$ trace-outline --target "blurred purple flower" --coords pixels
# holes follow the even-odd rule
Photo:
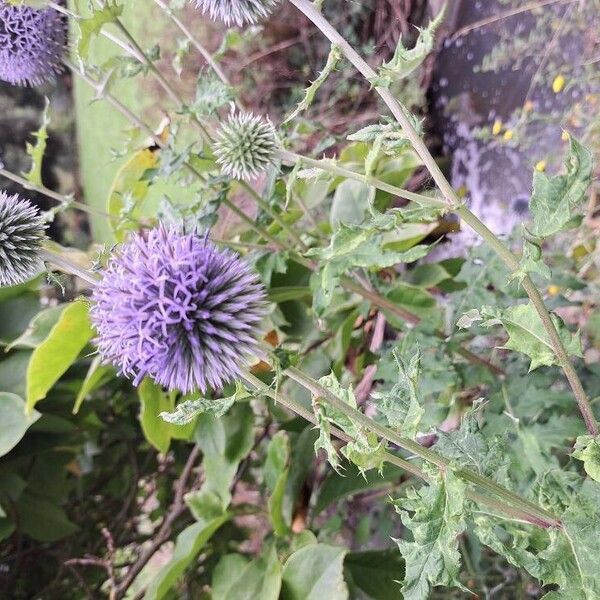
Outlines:
[[[4,0],[0,0],[0,79],[15,85],[39,85],[52,80],[61,70],[61,62],[67,39],[67,24],[62,15],[52,8],[40,9],[24,6],[14,6],[7,4]]]
[[[176,229],[160,226],[144,235],[137,235],[130,239],[110,261],[103,273],[103,278],[94,290],[91,317],[98,333],[96,343],[104,360],[113,364],[126,376],[132,376],[134,385],[138,385],[145,376],[149,376],[157,383],[171,390],[206,392],[207,388],[220,388],[238,375],[249,354],[256,350],[259,325],[266,311],[265,293],[257,275],[245,261],[229,250],[219,250],[210,241],[195,234],[181,234]]]

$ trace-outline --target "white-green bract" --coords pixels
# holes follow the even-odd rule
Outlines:
[[[232,177],[245,180],[254,179],[265,170],[272,160],[277,143],[275,130],[271,122],[253,114],[241,112],[231,114],[227,122],[223,124],[217,134],[217,138],[213,149],[222,172]]]
[[[245,24],[253,24],[268,16],[277,3],[277,0],[194,0],[196,6],[209,15],[212,19],[221,21],[230,26],[234,24],[241,27]]]
[[[32,205],[28,200],[20,199],[18,195],[8,196],[3,190],[0,194],[0,286],[12,286],[23,282],[37,274],[42,269],[42,262],[40,258],[40,249],[45,236],[45,226],[44,221],[37,208]]]

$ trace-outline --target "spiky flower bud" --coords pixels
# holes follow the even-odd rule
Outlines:
[[[234,24],[241,27],[245,24],[253,24],[267,17],[278,2],[278,0],[194,0],[196,7],[200,8],[204,13],[208,13],[213,20],[219,20],[230,26]]]
[[[37,209],[28,200],[20,199],[18,195],[9,196],[4,192],[0,190],[0,286],[10,286],[22,283],[39,273],[43,266],[40,257],[41,244],[45,238],[45,226],[43,218]]]
[[[56,74],[61,71],[61,62],[67,39],[67,24],[62,15],[53,8],[38,9],[28,6],[16,6],[7,4],[4,0],[0,0],[0,79],[14,85],[38,85],[53,80]]]
[[[252,352],[256,349],[258,329],[266,309],[264,289],[257,276],[246,262],[229,250],[219,250],[208,240],[195,234],[183,234],[175,229],[161,226],[145,234],[132,236],[110,260],[93,292],[93,304],[90,314],[98,334],[96,341],[101,357],[116,366],[122,374],[132,377],[135,386],[146,376],[170,390],[179,390],[185,393],[199,390],[204,394],[208,388],[219,388],[236,377]]]
[[[231,114],[226,122],[219,129],[213,149],[215,155],[223,173],[235,178],[244,180],[253,179],[263,172],[272,161],[273,155],[277,147],[277,142],[275,130],[271,122],[250,113],[241,112]]]

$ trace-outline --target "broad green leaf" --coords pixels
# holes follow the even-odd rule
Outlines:
[[[27,410],[31,411],[37,402],[45,398],[48,392],[73,363],[93,336],[93,331],[88,318],[88,305],[83,301],[78,300],[73,302],[65,309],[45,340],[33,351],[27,371]]]
[[[171,402],[168,396],[161,387],[154,383],[150,378],[146,377],[141,383],[137,389],[141,407],[140,418],[143,433],[148,442],[164,455],[169,449],[171,437],[171,425],[163,420],[160,415],[171,408]]]
[[[348,225],[360,225],[365,219],[373,203],[376,192],[376,188],[363,182],[352,180],[344,180],[341,184],[336,187],[333,197],[330,213],[330,224],[334,230],[341,224]]]
[[[290,530],[289,524],[286,520],[283,508],[284,498],[289,472],[290,448],[289,438],[284,431],[279,431],[274,435],[269,444],[264,469],[265,482],[270,493],[268,501],[268,509],[274,531],[278,536],[284,536],[288,534]]]
[[[532,303],[515,305],[503,310],[486,307],[482,308],[481,314],[490,319],[483,324],[487,326],[501,323],[509,334],[509,338],[504,347],[527,355],[531,359],[530,371],[542,366],[549,366],[558,364],[556,356],[550,339]],[[552,321],[567,352],[572,355],[582,357],[582,350],[579,332],[572,334],[557,315],[550,314]]]
[[[294,111],[285,119],[284,124],[294,119],[300,113],[308,109],[314,100],[315,96],[319,89],[329,76],[335,69],[342,57],[342,53],[340,49],[336,44],[332,44],[325,66],[318,76],[305,91],[305,96]]]
[[[404,561],[397,549],[386,550],[351,552],[346,555],[344,565],[347,582],[357,588],[370,600],[402,600],[401,583],[404,577]]]
[[[4,456],[14,448],[23,437],[30,426],[38,420],[41,415],[34,410],[27,414],[25,410],[25,401],[20,397],[15,394],[4,392],[0,392],[0,456]]]
[[[414,541],[397,540],[400,551],[406,563],[406,571],[402,589],[404,600],[426,600],[429,596],[431,588],[435,586],[455,586],[464,591],[469,591],[459,582],[460,570],[460,554],[458,548],[458,538],[465,529],[465,484],[448,469],[444,475],[417,490],[409,490],[406,497],[397,501],[397,508],[404,526],[411,531]]]
[[[193,562],[207,542],[218,529],[232,517],[229,513],[223,513],[222,515],[206,522],[198,522],[185,528],[177,537],[172,557],[153,579],[144,596],[144,600],[161,600],[166,597],[169,592],[183,574],[188,566]]]
[[[584,203],[592,174],[592,153],[570,135],[570,145],[565,164],[565,174],[551,177],[540,171],[534,169],[533,192],[530,203],[530,208],[533,220],[532,234],[542,238],[550,236],[564,229],[575,214],[576,210]]]
[[[20,336],[7,346],[7,351],[16,348],[28,348],[33,349],[40,345],[49,335],[52,329],[58,321],[63,311],[69,305],[65,304],[45,309],[36,314],[29,324],[26,330]]]
[[[11,297],[0,304],[0,345],[7,345],[22,334],[32,320],[38,313],[40,309],[40,302],[38,294],[29,292],[22,295]]]
[[[582,435],[577,438],[574,450],[572,454],[573,457],[583,462],[584,468],[589,477],[600,483],[600,446],[599,439],[588,435]]]
[[[281,600],[347,600],[349,596],[347,587],[343,575],[343,564],[347,549],[324,544],[310,544],[293,553],[286,562],[283,571],[283,578],[281,594]]]
[[[79,529],[68,517],[63,509],[53,501],[46,497],[26,491],[20,498],[17,506],[20,529],[27,535],[40,542],[54,542],[73,534]]]
[[[393,56],[390,61],[382,64],[378,71],[378,76],[370,82],[376,86],[384,87],[388,88],[394,82],[404,78],[410,74],[422,63],[433,48],[435,32],[443,20],[445,15],[445,9],[442,9],[435,18],[430,22],[426,28],[419,31],[419,36],[413,48],[407,49],[400,38]]]
[[[398,380],[391,390],[372,394],[378,412],[383,415],[389,426],[396,429],[407,437],[414,438],[417,432],[419,424],[424,413],[418,381],[420,374],[421,353],[418,348],[408,364],[396,349],[392,352],[398,368]]]
[[[50,122],[48,113],[49,105],[49,101],[47,97],[42,115],[42,122],[39,129],[31,134],[36,139],[35,144],[26,143],[26,152],[31,158],[32,163],[28,172],[24,173],[25,178],[30,182],[38,186],[42,185],[42,165],[48,137],[47,128]]]
[[[273,545],[269,545],[262,555],[251,561],[240,555],[226,555],[220,560],[213,573],[212,600],[248,600],[252,599],[269,600],[278,600],[281,587],[282,569]]]

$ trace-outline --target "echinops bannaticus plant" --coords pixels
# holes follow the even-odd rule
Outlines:
[[[252,24],[257,22],[262,19],[266,18],[277,4],[277,0],[194,0],[196,6],[206,13],[214,20],[221,21],[228,25],[236,25],[241,27],[245,24]]]
[[[222,172],[237,179],[247,180],[254,179],[267,168],[272,161],[273,155],[277,146],[276,133],[271,122],[253,114],[244,112],[242,113],[232,113],[224,124],[219,129],[214,147],[214,152]]]
[[[199,390],[205,393],[208,388],[219,388],[236,377],[257,345],[259,325],[266,311],[265,294],[262,285],[248,263],[231,251],[218,249],[207,239],[196,234],[183,234],[175,229],[161,226],[145,234],[132,237],[110,260],[93,292],[91,319],[98,332],[97,343],[101,357],[116,366],[122,374],[132,377],[136,386],[146,375],[170,390],[189,392]]]
[[[52,80],[61,71],[63,55],[67,40],[67,25],[62,15],[52,8],[40,9],[27,6],[13,6],[0,0],[0,79],[14,85],[39,85]]]
[[[37,208],[28,201],[20,198],[17,194],[10,196],[2,191],[0,195],[0,286],[10,286],[19,284],[36,275],[42,268],[40,253],[42,243],[45,238],[45,226],[44,221]]]

